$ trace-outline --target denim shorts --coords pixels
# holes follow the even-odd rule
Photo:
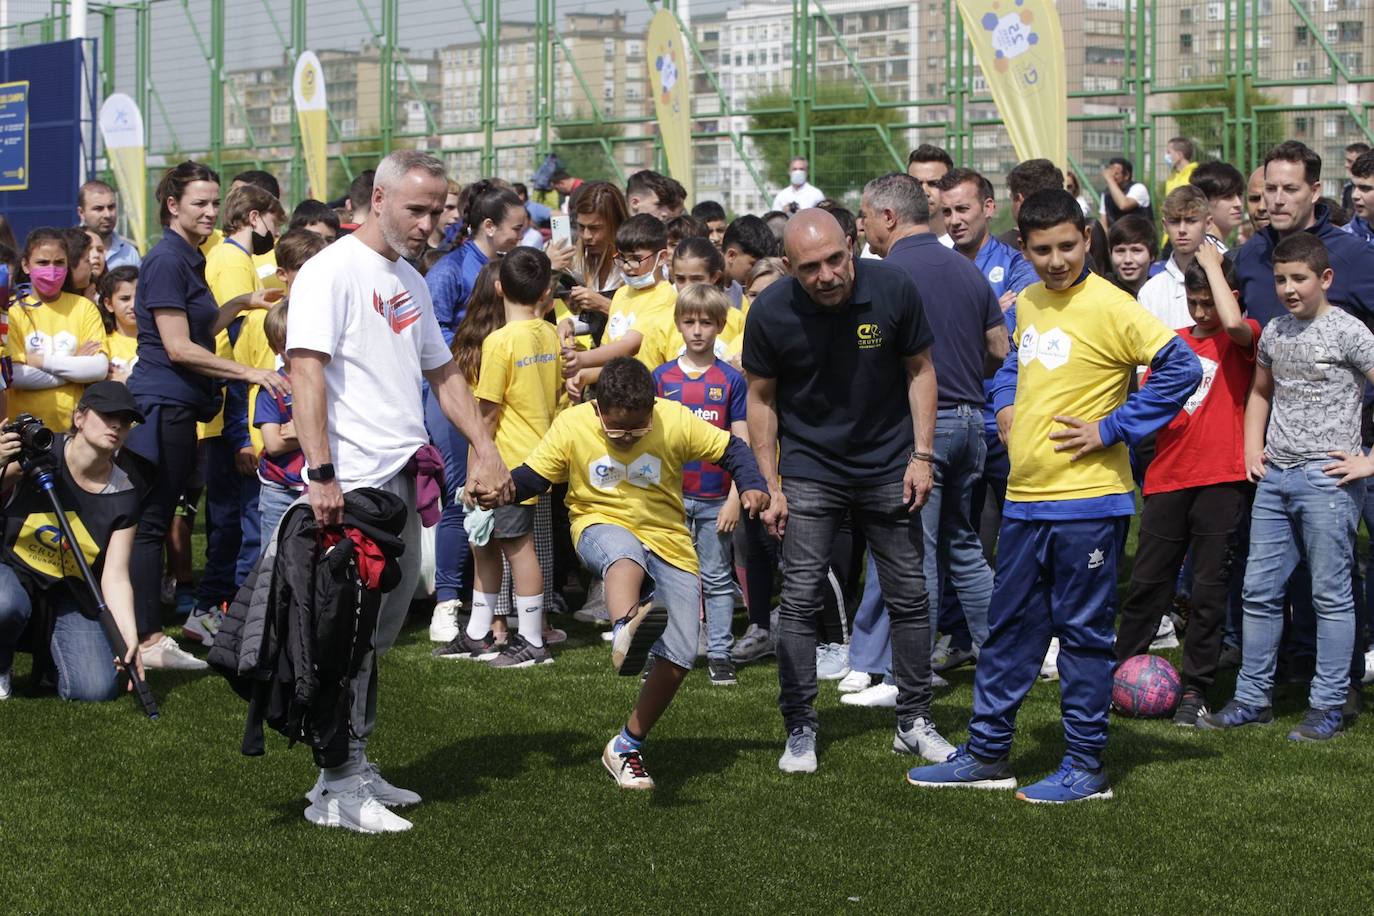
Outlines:
[[[668,563],[646,548],[633,533],[622,527],[610,524],[594,524],[583,531],[576,546],[579,557],[588,570],[604,579],[606,571],[618,560],[630,559],[646,571],[640,591],[641,604],[655,598],[668,611],[668,625],[662,636],[650,652],[685,670],[692,668],[697,655],[702,607],[702,594],[699,576]]]
[[[533,533],[535,506],[515,504],[497,507],[493,511],[493,525],[491,537],[498,539],[514,539]]]

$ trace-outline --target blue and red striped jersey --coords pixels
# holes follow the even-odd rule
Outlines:
[[[697,416],[714,426],[728,431],[733,422],[745,420],[747,385],[741,373],[728,364],[718,360],[700,376],[693,377],[681,368],[676,359],[661,366],[653,372],[658,396],[681,403]],[[721,499],[728,495],[731,483],[729,474],[721,467],[709,462],[694,461],[683,464],[683,495],[700,499]]]

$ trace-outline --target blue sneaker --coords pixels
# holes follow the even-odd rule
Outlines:
[[[959,787],[985,789],[1015,789],[1016,782],[1007,759],[984,761],[967,750],[966,746],[960,745],[945,762],[910,769],[906,779],[911,785],[936,788]]]
[[[1107,800],[1113,798],[1113,794],[1104,768],[1096,771],[1088,770],[1078,766],[1066,759],[1056,773],[1038,782],[1018,790],[1015,796],[1021,800],[1037,804],[1061,804],[1089,800]]]
[[[1251,725],[1263,726],[1272,724],[1274,720],[1272,707],[1249,707],[1232,698],[1222,709],[1199,717],[1197,721],[1197,728],[1214,730],[1235,728]]]
[[[1342,709],[1338,708],[1330,709],[1309,708],[1301,723],[1289,733],[1288,740],[1299,742],[1317,742],[1326,741],[1343,734],[1344,720]]]

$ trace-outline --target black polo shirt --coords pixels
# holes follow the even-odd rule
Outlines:
[[[172,362],[164,346],[152,312],[158,309],[175,309],[185,312],[191,341],[213,353],[215,349],[214,327],[219,309],[205,279],[205,256],[169,227],[161,239],[142,261],[135,297],[135,310],[138,329],[138,359],[127,385],[142,407],[160,404],[173,404],[191,407],[201,420],[209,420],[218,413],[222,399],[220,384],[214,379]]]
[[[938,383],[938,408],[950,408],[960,404],[982,405],[984,398],[983,382],[986,345],[985,331],[1005,321],[992,287],[972,261],[957,252],[942,245],[932,233],[926,232],[900,239],[890,246],[883,263],[902,268],[916,284],[935,338],[931,353]]]
[[[775,379],[782,476],[841,484],[877,484],[902,479],[914,443],[904,360],[929,348],[934,340],[916,286],[902,269],[869,259],[855,262],[856,280],[849,302],[832,310],[815,304],[798,281],[791,278],[772,283],[753,303],[747,317],[742,366],[752,375]]]

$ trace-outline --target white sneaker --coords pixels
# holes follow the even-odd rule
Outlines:
[[[1158,650],[1176,648],[1180,646],[1173,621],[1170,616],[1166,614],[1161,619],[1155,636],[1150,645],[1151,650]]]
[[[205,608],[197,607],[191,613],[183,625],[183,635],[207,648],[212,645],[216,634],[222,621],[223,613],[221,608],[217,607]]]
[[[402,832],[412,828],[411,822],[389,811],[375,795],[369,782],[362,776],[355,776],[343,781],[338,787],[321,786],[317,797],[303,813],[308,822],[321,826],[340,827],[362,833]]]
[[[895,684],[880,683],[857,692],[844,694],[840,699],[842,704],[855,706],[895,708],[897,699],[898,691]]]
[[[616,751],[617,736],[612,738],[604,748],[602,757],[603,765],[620,788],[634,790],[650,790],[654,788],[654,781],[644,768],[642,751],[633,751],[622,753]]]
[[[956,749],[938,731],[930,718],[921,716],[914,719],[905,730],[899,723],[894,738],[893,747],[894,753],[908,753],[915,754],[932,763],[944,763]]]
[[[431,642],[444,643],[451,642],[459,633],[458,614],[461,607],[461,602],[455,598],[437,603],[432,614],[429,630],[429,638]]]
[[[817,646],[817,681],[840,680],[849,674],[850,670],[848,645],[839,643],[822,643]]]
[[[157,642],[139,649],[145,669],[184,670],[203,670],[209,667],[207,663],[181,648],[171,637],[164,634]]]
[[[816,750],[816,731],[808,726],[802,726],[795,729],[789,734],[785,747],[778,764],[780,771],[787,773],[815,773],[818,765]]]
[[[758,661],[767,656],[775,654],[775,645],[769,630],[761,628],[751,622],[744,634],[731,649],[731,656],[737,665],[742,665]]]
[[[843,694],[855,693],[866,689],[872,685],[872,674],[852,668],[850,672],[838,682],[838,691]]]
[[[1374,649],[1370,649],[1365,655],[1365,672],[1361,682],[1367,684],[1374,682]]]
[[[1057,667],[1057,659],[1059,652],[1059,642],[1058,638],[1052,638],[1038,676],[1043,680],[1054,681],[1059,679],[1059,673]]]
[[[10,699],[12,695],[12,682],[13,670],[12,667],[0,672],[0,701]]]
[[[377,765],[366,760],[361,776],[375,798],[386,807],[406,807],[420,803],[422,799],[418,793],[394,786],[383,778]],[[319,801],[325,786],[324,774],[321,770],[314,785],[304,796],[313,804]]]

